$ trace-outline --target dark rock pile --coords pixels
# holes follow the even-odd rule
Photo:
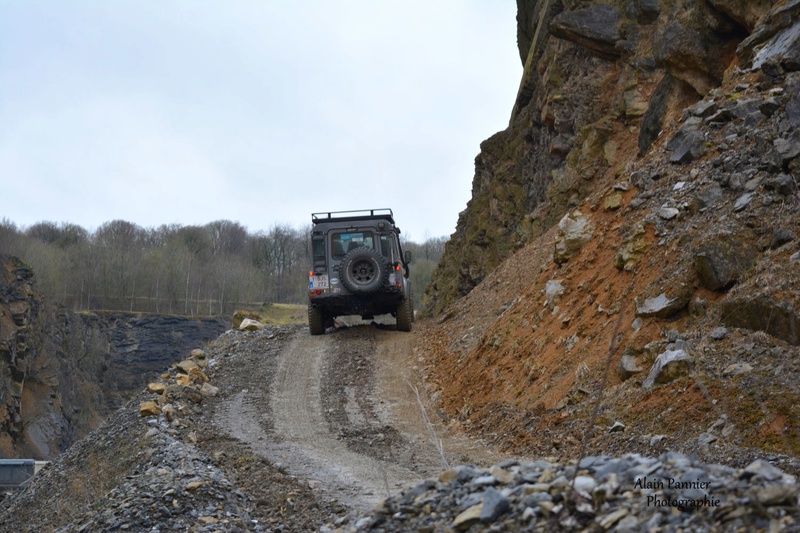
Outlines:
[[[146,434],[136,462],[126,480],[94,502],[90,509],[57,531],[149,530],[153,531],[184,530],[203,531],[234,530],[257,530],[257,522],[249,519],[250,502],[205,455],[199,453],[197,449],[171,437],[165,431],[165,425],[155,417],[147,421],[151,428]]]
[[[56,461],[48,465],[22,489],[8,496],[0,513],[2,531],[164,531],[173,530],[214,531],[259,530],[257,522],[249,517],[254,505],[192,442],[197,442],[198,423],[204,411],[199,385],[188,383],[184,385],[166,385],[163,396],[166,402],[151,416],[144,416],[144,411],[136,408],[154,397],[152,392],[143,392],[107,420],[102,427],[74,445]],[[165,377],[170,383],[187,377],[179,363]]]
[[[464,465],[447,471],[434,480],[427,480],[380,504],[373,512],[339,531],[545,531],[568,530],[601,531],[800,531],[799,483],[765,460],[757,460],[743,469],[700,463],[680,453],[668,452],[655,459],[631,453],[618,458],[605,456],[584,458],[577,464],[558,464],[542,460],[525,464],[506,462],[483,471]]]

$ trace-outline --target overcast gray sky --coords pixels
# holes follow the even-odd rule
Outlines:
[[[470,196],[474,162],[481,141],[506,127],[522,70],[516,48],[515,4],[513,0],[294,1],[262,0],[152,0],[148,1],[0,0],[0,216],[24,227],[42,220],[77,223],[90,230],[118,218],[147,227],[165,224],[201,224],[220,219],[237,220],[254,233],[280,223],[302,228],[316,211],[391,207],[402,230],[413,240],[450,235]]]

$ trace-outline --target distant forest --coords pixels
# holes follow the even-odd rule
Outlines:
[[[238,308],[256,308],[269,303],[305,303],[308,278],[308,237],[311,225],[300,230],[278,223],[267,231],[251,233],[238,222],[220,220],[201,226],[163,225],[156,228],[145,228],[123,220],[107,222],[92,232],[71,223],[40,222],[28,227],[20,227],[3,218],[0,222],[0,253],[17,256],[33,267],[38,287],[47,297],[75,310],[118,310],[189,315],[227,315]],[[445,237],[437,237],[420,244],[403,240],[403,247],[412,252],[411,278],[418,300],[444,250]]]

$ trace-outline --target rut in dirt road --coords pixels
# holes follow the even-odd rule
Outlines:
[[[305,328],[297,329],[280,344],[265,342],[253,334],[241,339],[232,354],[239,361],[227,368],[234,368],[236,388],[231,387],[220,405],[216,422],[226,433],[250,446],[254,452],[352,508],[363,510],[385,497],[433,472],[430,463],[416,460],[417,438],[404,436],[390,422],[377,392],[376,355],[382,337],[399,334],[366,326],[359,326],[322,336],[310,336]],[[410,349],[408,336],[403,334],[401,350]]]
[[[276,437],[294,446],[298,454],[304,456],[304,460],[315,466],[324,477],[353,486],[351,492],[357,503],[370,504],[419,479],[420,474],[389,461],[384,461],[353,451],[348,444],[359,437],[351,435],[345,439],[338,438],[342,430],[348,427],[350,419],[339,420],[331,424],[323,414],[322,391],[323,374],[330,365],[328,358],[334,357],[331,348],[342,350],[335,336],[312,337],[301,331],[292,341],[287,350],[280,354],[274,379],[271,399]],[[361,427],[367,420],[363,410],[357,409],[352,412],[354,425]],[[362,403],[367,391],[363,386],[350,390],[350,396]],[[362,381],[371,382],[370,376]],[[330,409],[327,414],[332,414],[336,410]]]

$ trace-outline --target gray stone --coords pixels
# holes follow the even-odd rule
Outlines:
[[[652,95],[647,109],[642,117],[638,139],[639,155],[644,155],[663,129],[663,123],[667,108],[667,104],[669,96],[680,89],[681,82],[672,77],[669,73],[665,73]],[[644,174],[640,174],[635,177],[632,174],[631,178],[637,186],[642,187],[652,180]]]
[[[700,101],[688,110],[694,115],[704,118],[708,117],[714,114],[719,110],[719,106],[717,102],[712,99],[708,99]]]
[[[676,164],[685,164],[695,160],[703,156],[706,150],[704,134],[696,127],[687,127],[685,124],[667,143],[666,148],[672,152],[669,161]]]
[[[644,389],[649,389],[656,385],[661,385],[672,381],[690,372],[694,364],[694,359],[683,350],[668,351],[668,350],[658,356],[643,384]]]
[[[689,203],[689,208],[694,212],[698,211],[701,209],[712,206],[717,203],[722,196],[722,187],[717,182],[713,182],[694,193]]]
[[[784,474],[781,470],[763,459],[757,459],[748,465],[743,471],[742,476],[748,478],[761,479],[769,481],[776,481],[781,479]]]
[[[754,196],[755,193],[749,192],[742,195],[735,201],[734,206],[734,211],[738,212],[742,210],[748,206]]]
[[[697,439],[699,444],[704,445],[709,445],[718,440],[718,437],[717,437],[711,433],[705,432],[700,434]]]
[[[761,113],[767,117],[771,117],[780,107],[780,102],[775,98],[771,97],[761,101],[758,108]]]
[[[758,176],[746,181],[744,185],[745,190],[751,192],[755,191],[761,184],[763,180],[761,177]]]
[[[779,228],[774,230],[769,246],[770,249],[776,249],[782,246],[791,242],[795,239],[795,235],[787,229],[783,228]]]
[[[797,497],[800,492],[800,488],[796,485],[771,485],[771,486],[760,488],[756,490],[755,498],[761,505],[768,506],[772,506],[782,504],[792,504],[796,505]]]
[[[579,475],[574,479],[573,487],[577,490],[591,495],[593,490],[597,487],[598,484],[594,478],[590,476]]]
[[[800,314],[794,305],[790,302],[777,300],[766,295],[761,296],[732,298],[724,301],[720,304],[720,314],[722,322],[729,327],[737,327],[749,329],[755,331],[763,331],[775,337],[794,345],[800,344]]]
[[[745,176],[740,172],[732,172],[727,178],[727,186],[731,189],[735,191],[740,191],[744,189],[744,185],[746,181]]]
[[[704,119],[706,123],[710,123],[719,124],[731,121],[734,117],[733,112],[729,109],[722,109]]]
[[[616,372],[619,378],[623,381],[629,379],[638,373],[642,372],[643,369],[636,364],[636,356],[623,354],[616,368]]]
[[[797,133],[795,133],[789,138],[778,138],[773,141],[774,148],[781,158],[783,166],[800,155],[800,140]]]
[[[497,481],[495,477],[490,475],[485,475],[474,478],[471,482],[475,485],[482,486],[496,485]]]
[[[671,207],[661,207],[657,213],[659,217],[665,220],[671,220],[678,216],[679,210],[675,208]]]
[[[550,21],[549,30],[552,36],[572,42],[602,57],[609,59],[617,59],[621,54],[621,50],[615,45],[621,38],[617,30],[620,19],[620,13],[618,8],[612,5],[598,4],[586,8],[562,12]]]
[[[708,240],[698,248],[694,258],[695,269],[701,282],[707,289],[717,291],[726,289],[741,278],[756,263],[757,251],[746,236],[723,233],[725,234],[709,235]]]
[[[800,70],[800,19],[792,25],[783,29],[771,38],[771,40],[758,50],[753,59],[752,68],[763,68],[767,63],[780,64],[785,70],[792,71]]]
[[[774,191],[784,196],[787,196],[793,193],[797,188],[797,184],[792,176],[785,174],[780,174],[775,176],[771,176],[764,181],[764,188],[767,190]]]
[[[636,315],[645,318],[649,317],[666,318],[673,315],[685,308],[688,303],[688,297],[684,298],[683,296],[668,297],[666,293],[662,292],[658,296],[646,299],[642,304],[636,307]]]
[[[796,0],[791,0],[767,12],[767,16],[763,18],[763,12],[759,17],[761,22],[748,37],[741,42],[737,48],[737,54],[740,64],[746,68],[757,68],[765,66],[773,56],[780,54],[780,46],[774,47],[762,46],[777,37],[786,45],[792,41],[780,36],[781,32],[791,27],[800,14],[800,6]],[[763,55],[755,60],[756,52]],[[744,2],[743,6],[751,2]]]
[[[728,333],[728,329],[722,326],[718,326],[711,331],[710,337],[715,340],[721,340],[726,337]]]
[[[483,505],[482,505],[479,517],[481,522],[493,522],[501,515],[507,511],[510,505],[510,500],[499,492],[492,488],[488,488],[483,493]]]
[[[611,427],[609,428],[609,432],[613,433],[618,432],[624,432],[626,428],[626,425],[618,421],[615,421]]]

